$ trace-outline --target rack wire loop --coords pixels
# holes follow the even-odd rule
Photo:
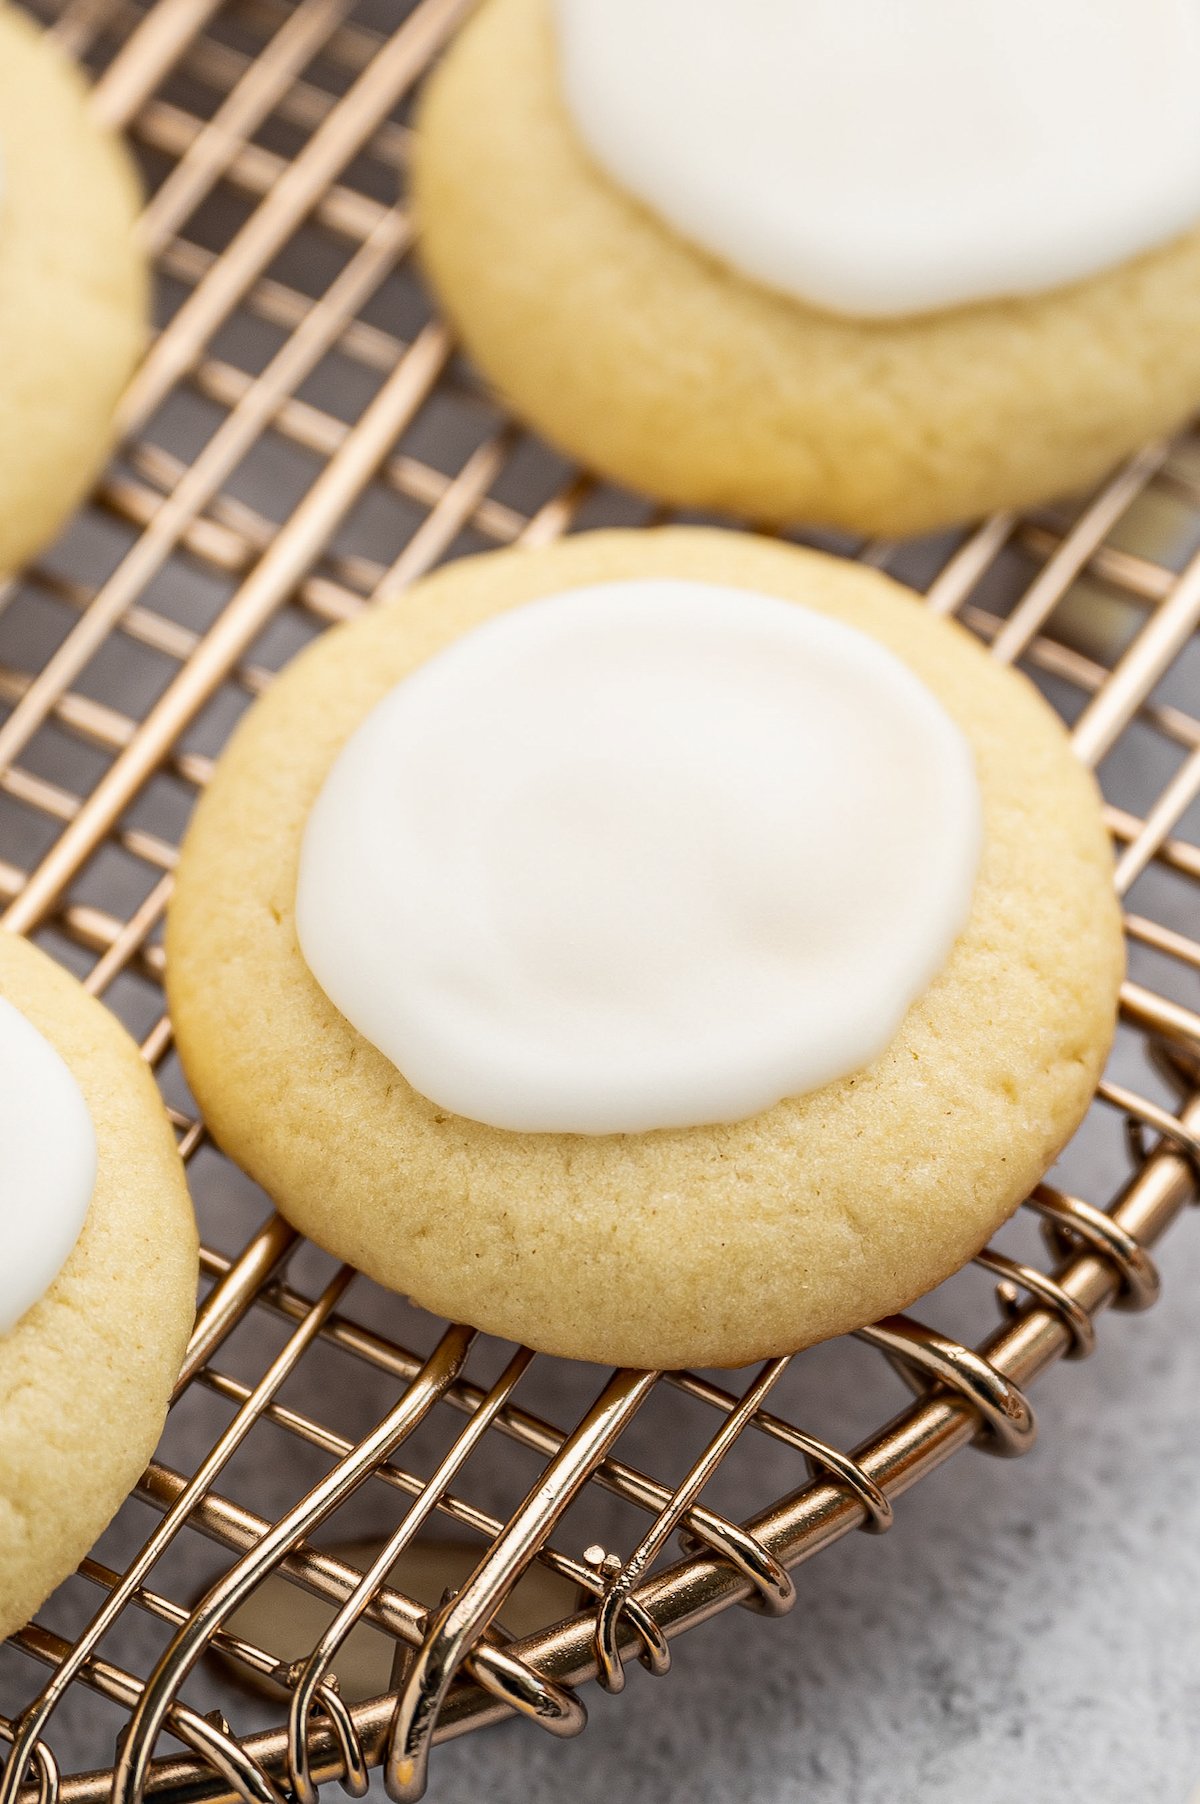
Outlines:
[[[1031,1406],[1021,1390],[982,1355],[905,1316],[893,1316],[857,1332],[857,1337],[880,1349],[906,1383],[920,1396],[938,1390],[953,1393],[966,1402],[980,1419],[974,1441],[982,1450],[1004,1457],[1020,1456],[1030,1449],[1036,1436],[1036,1422]]]
[[[661,1512],[626,1563],[609,1583],[597,1613],[594,1641],[599,1680],[606,1690],[619,1693],[625,1682],[618,1632],[621,1615],[636,1584],[646,1575],[661,1550],[728,1451],[742,1433],[791,1362],[786,1357],[768,1361],[676,1489],[670,1504]],[[777,1559],[750,1537],[732,1555],[734,1565],[749,1578],[755,1592],[770,1613],[782,1614],[793,1606],[796,1594],[793,1581]]]
[[[50,1747],[40,1739],[32,1742],[27,1757],[26,1772],[30,1764],[36,1768],[37,1780],[36,1804],[58,1804],[60,1792],[60,1774],[58,1764]],[[19,1720],[15,1726],[0,1720],[0,1738],[14,1746],[21,1725]]]
[[[1071,1340],[1066,1358],[1086,1358],[1094,1351],[1096,1343],[1095,1325],[1087,1311],[1052,1277],[991,1248],[985,1248],[973,1262],[1000,1278],[997,1290],[1002,1307],[1011,1318],[1019,1312],[1021,1290],[1033,1297],[1038,1305],[1051,1311],[1060,1319]]]
[[[624,1617],[642,1645],[636,1650],[638,1661],[654,1676],[663,1676],[670,1670],[671,1656],[669,1644],[655,1620],[635,1596],[626,1598]],[[621,1571],[622,1563],[619,1555],[605,1552],[602,1546],[595,1545],[585,1551],[584,1558],[596,1575],[598,1603]],[[591,1592],[581,1590],[577,1595],[577,1606],[582,1609],[593,1603]]]
[[[1115,1272],[1118,1286],[1114,1307],[1133,1312],[1145,1311],[1157,1301],[1161,1291],[1161,1279],[1155,1262],[1136,1238],[1109,1215],[1081,1199],[1061,1193],[1044,1184],[1038,1186],[1028,1204],[1042,1218],[1050,1249],[1059,1257],[1067,1256],[1080,1242],[1102,1258]]]
[[[390,1727],[384,1768],[388,1795],[399,1802],[418,1799],[425,1791],[430,1749],[438,1714],[451,1682],[471,1642],[484,1632],[542,1541],[567,1508],[578,1485],[590,1475],[654,1389],[658,1374],[621,1371],[614,1374],[572,1434],[564,1440],[543,1474],[460,1591],[434,1614],[397,1700]],[[542,1689],[547,1714],[537,1717],[543,1727],[558,1735],[577,1735],[586,1723],[586,1707],[564,1688]]]
[[[451,1325],[396,1405],[364,1439],[211,1588],[208,1594],[177,1633],[155,1669],[132,1716],[129,1735],[114,1773],[113,1804],[135,1804],[142,1794],[153,1745],[180,1684],[202,1654],[209,1636],[270,1570],[274,1561],[318,1525],[376,1464],[387,1457],[421,1421],[460,1371],[474,1335],[471,1329]]]
[[[321,1692],[326,1669],[379,1586],[436,1507],[451,1482],[507,1404],[533,1357],[529,1349],[519,1348],[421,1492],[317,1642],[307,1660],[298,1664],[288,1718],[289,1754],[293,1785],[299,1804],[318,1804],[309,1764],[307,1722],[314,1703]],[[525,1714],[541,1721],[574,1714],[567,1697],[532,1673],[522,1673],[514,1685],[511,1668],[504,1663],[501,1696]]]

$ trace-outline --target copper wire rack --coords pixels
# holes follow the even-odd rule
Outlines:
[[[91,501],[51,553],[0,591],[0,901],[7,926],[35,936],[127,1021],[159,1075],[189,1166],[202,1231],[204,1299],[158,1456],[92,1558],[0,1652],[4,1798],[67,1804],[146,1795],[283,1804],[334,1778],[360,1796],[381,1764],[394,1796],[419,1796],[432,1743],[515,1714],[560,1737],[585,1726],[584,1680],[620,1689],[629,1659],[664,1673],[672,1637],[734,1604],[775,1615],[795,1600],[794,1567],[852,1530],[886,1531],[901,1493],[960,1449],[1020,1455],[1034,1438],[1028,1387],[1058,1360],[1089,1353],[1101,1314],[1152,1305],[1160,1280],[1149,1250],[1197,1191],[1200,1157],[1200,440],[1149,445],[1086,500],[907,545],[795,535],[894,572],[1027,671],[1060,709],[1105,787],[1131,955],[1114,1058],[1081,1136],[997,1242],[912,1314],[749,1373],[610,1374],[517,1351],[415,1311],[304,1245],[206,1139],[176,1064],[162,1002],[161,923],[181,828],[230,726],[296,648],[455,554],[661,515],[576,471],[506,417],[464,368],[415,271],[404,179],[413,88],[467,10],[464,0],[230,0],[36,0],[39,16],[96,74],[95,113],[128,133],[146,172],[145,238],[158,264],[160,331],[123,401],[121,445]],[[741,1519],[724,1508],[734,1470],[761,1498]],[[828,1409],[830,1364],[854,1374]]]

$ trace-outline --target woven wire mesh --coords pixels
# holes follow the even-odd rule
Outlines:
[[[1127,913],[1130,965],[1117,1048],[1087,1125],[1039,1193],[977,1262],[906,1317],[750,1373],[613,1375],[521,1353],[427,1317],[295,1241],[261,1195],[208,1144],[177,1067],[162,1004],[161,921],[182,826],[229,729],[280,666],[313,636],[459,553],[661,517],[646,503],[588,479],[506,417],[463,367],[414,270],[404,179],[412,88],[467,9],[464,0],[424,0],[403,15],[385,1],[39,0],[36,11],[97,74],[96,112],[127,130],[144,166],[162,328],[123,406],[124,440],[90,503],[46,557],[0,592],[0,905],[126,1020],[158,1074],[187,1158],[202,1231],[205,1293],[187,1366],[155,1463],[92,1557],[0,1655],[2,1733],[25,1738],[5,1785],[80,1800],[136,1791],[280,1800],[336,1775],[356,1790],[386,1753],[398,1695],[425,1708],[420,1746],[517,1711],[559,1734],[582,1726],[578,1684],[597,1674],[616,1689],[624,1658],[666,1669],[669,1637],[734,1603],[777,1613],[795,1596],[789,1568],[852,1529],[886,1530],[899,1492],[963,1446],[1020,1453],[1032,1437],[1026,1386],[1057,1358],[1087,1353],[1101,1311],[1152,1303],[1158,1276],[1146,1250],[1195,1193],[1200,1142],[1200,706],[1200,440],[1150,446],[1085,500],[906,545],[794,535],[894,572],[1027,671],[1061,711],[1104,785]],[[341,1605],[371,1625],[373,1655],[357,1678],[341,1631],[312,1654]],[[761,1503],[749,1519],[722,1509],[748,1482]],[[315,1599],[316,1616],[293,1621],[284,1592]]]

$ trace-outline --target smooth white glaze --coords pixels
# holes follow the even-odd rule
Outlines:
[[[1086,277],[1175,236],[1200,220],[1200,11],[1197,0],[555,0],[564,93],[578,132],[602,169],[678,231],[745,274],[807,302],[852,316],[900,316],[977,300],[1036,292]]]
[[[971,750],[936,699],[896,657],[866,635],[783,599],[690,582],[641,581],[580,588],[515,609],[466,634],[389,692],[349,740],[328,775],[305,826],[295,916],[303,957],[333,1004],[425,1096],[444,1109],[504,1129],[602,1134],[737,1120],[865,1066],[887,1047],[911,1004],[938,975],[968,914],[980,847],[980,806]]]
[[[60,1054],[14,1005],[0,997],[0,1333],[6,1332],[44,1295],[66,1261],[80,1234],[95,1185],[97,1162],[96,1138],[89,1110],[76,1081]]]

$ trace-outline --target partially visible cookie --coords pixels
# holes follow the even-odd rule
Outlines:
[[[157,1440],[191,1326],[197,1278],[197,1235],[181,1163],[156,1087],[136,1048],[111,1015],[54,962],[23,939],[0,931],[0,995],[61,1055],[88,1108],[96,1140],[96,1177],[82,1232],[51,1285],[0,1338],[0,1637],[21,1626],[85,1555],[143,1471]]]
[[[1182,423],[1200,401],[1200,230],[1074,284],[1020,299],[985,301],[907,318],[858,319],[825,312],[761,285],[680,237],[605,175],[586,152],[564,103],[554,45],[552,0],[487,0],[459,35],[424,90],[412,168],[423,263],[446,312],[481,370],[515,411],[567,452],[603,473],[671,503],[733,511],[754,521],[806,520],[859,532],[905,534],[1083,489],[1146,438]],[[751,28],[731,11],[729,29]]]
[[[51,538],[85,493],[108,452],[115,406],[146,336],[148,297],[147,261],[133,238],[140,188],[124,145],[91,121],[83,79],[60,50],[13,6],[0,4],[0,571],[11,571]]]
[[[632,1365],[733,1364],[799,1347],[906,1306],[972,1256],[1040,1178],[1087,1108],[1112,1035],[1124,951],[1097,791],[1054,715],[1024,678],[994,663],[966,631],[923,610],[910,593],[872,569],[744,535],[680,528],[586,534],[538,551],[512,550],[450,564],[397,600],[320,639],[273,684],[240,725],[188,829],[168,924],[168,990],[180,1054],[214,1136],[311,1238],[427,1307],[556,1354]],[[437,653],[508,610],[563,591],[636,579],[721,584],[805,606],[876,639],[924,683],[968,742],[978,775],[984,842],[967,924],[941,973],[911,1007],[884,1054],[855,1073],[731,1123],[627,1133],[513,1132],[436,1107],[337,1010],[306,965],[296,933],[300,841],[337,755],[379,701]]]

